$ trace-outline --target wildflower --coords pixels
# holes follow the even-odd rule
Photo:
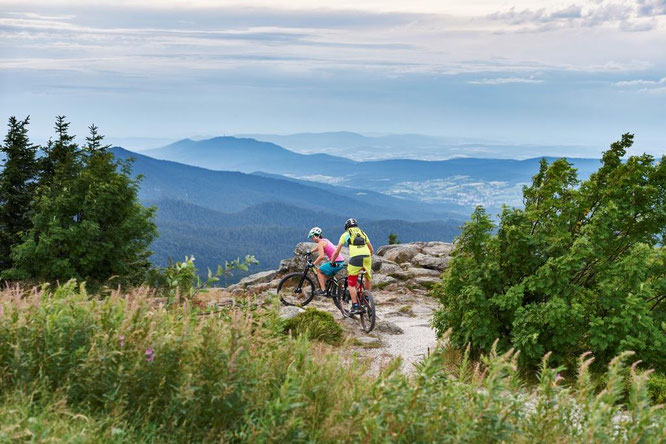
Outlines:
[[[145,353],[147,362],[152,362],[154,358],[154,351],[152,348],[148,348]]]
[[[562,380],[564,379],[559,372],[556,376],[555,381],[555,383],[557,383]]]
[[[120,335],[119,338],[119,346],[122,348],[124,345],[125,337],[124,335]]]

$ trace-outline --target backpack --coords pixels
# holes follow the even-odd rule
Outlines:
[[[349,237],[349,245],[353,245],[359,247],[366,245],[366,235],[360,228],[356,227],[351,227],[348,229]]]

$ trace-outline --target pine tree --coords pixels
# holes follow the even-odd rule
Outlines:
[[[76,278],[94,285],[102,284],[112,277],[122,283],[138,281],[150,265],[148,248],[156,234],[156,227],[152,220],[154,210],[145,208],[138,202],[139,179],[131,178],[131,162],[118,162],[102,143],[103,138],[94,125],[90,127],[91,133],[81,151],[76,148],[67,132],[67,125],[59,118],[56,128],[59,133],[49,157],[50,162],[45,164],[54,174],[49,184],[40,188],[33,228],[24,238],[24,242],[12,250],[15,266],[3,274],[4,278],[55,281]]]
[[[57,116],[55,125],[56,137],[56,141],[50,140],[44,149],[45,155],[40,162],[40,186],[45,187],[63,185],[62,181],[73,177],[77,175],[81,167],[80,158],[80,154],[77,144],[74,142],[75,136],[69,134],[69,129],[70,123],[65,121],[66,116]],[[55,179],[58,174],[58,180]]]
[[[12,116],[8,124],[9,130],[0,149],[5,155],[4,167],[0,172],[0,271],[9,268],[11,264],[10,255],[11,247],[19,243],[22,234],[31,228],[31,210],[35,192],[37,168],[36,153],[37,147],[29,143],[27,131],[29,116],[23,120],[19,120]]]

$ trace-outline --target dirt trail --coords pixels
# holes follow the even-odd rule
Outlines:
[[[402,370],[406,373],[412,373],[415,365],[431,350],[436,346],[437,341],[435,332],[430,325],[433,312],[437,307],[437,301],[420,292],[416,294],[407,294],[396,296],[394,292],[373,291],[378,318],[376,327],[369,335],[360,329],[360,322],[343,318],[330,300],[323,298],[317,298],[310,304],[316,308],[330,312],[339,323],[344,327],[347,334],[368,342],[367,344],[351,346],[351,350],[364,357],[372,359],[372,369],[376,371],[395,357],[402,357]]]

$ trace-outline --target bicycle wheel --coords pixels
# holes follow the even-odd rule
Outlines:
[[[345,296],[345,289],[340,285],[337,290],[333,296],[333,301],[335,305],[339,310],[344,317],[349,318],[354,316],[350,313],[351,305],[351,299],[348,293]]]
[[[361,307],[362,311],[360,315],[361,322],[363,330],[368,333],[374,329],[376,318],[374,299],[370,292],[364,292],[361,303]]]
[[[282,303],[288,306],[305,306],[313,299],[315,286],[311,278],[303,275],[303,273],[296,272],[286,275],[279,283],[277,289],[277,293]]]

